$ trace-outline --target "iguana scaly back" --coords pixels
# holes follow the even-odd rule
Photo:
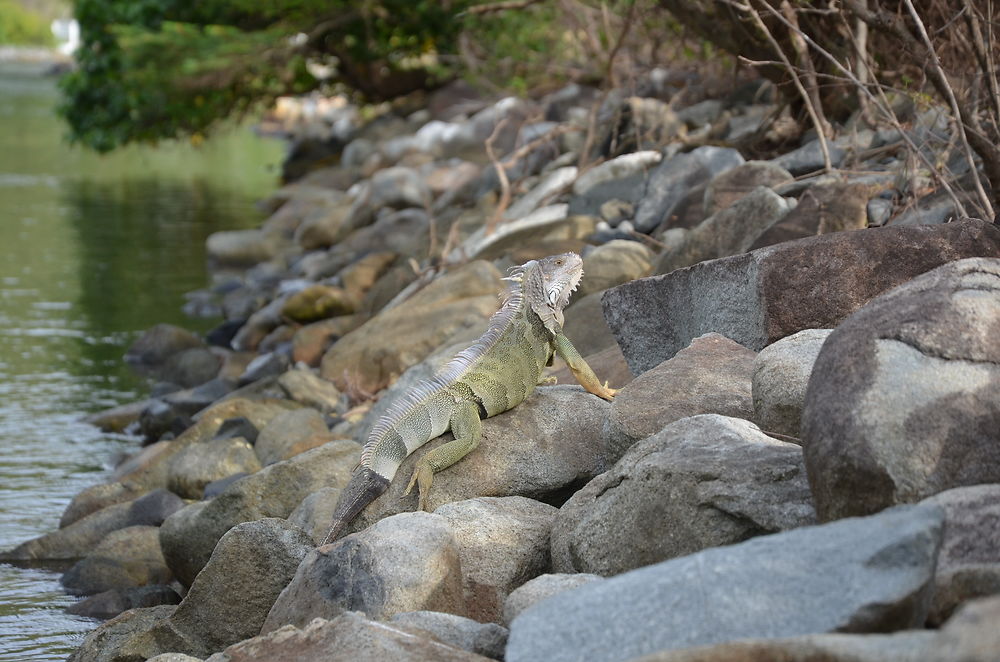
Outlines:
[[[582,259],[573,252],[529,262],[513,270],[507,280],[512,281],[485,333],[472,345],[458,354],[434,376],[400,398],[375,425],[362,452],[360,463],[340,499],[326,543],[336,540],[347,524],[366,506],[386,490],[403,460],[417,449],[450,429],[456,439],[427,452],[418,462],[406,491],[407,495],[416,483],[419,493],[419,508],[424,510],[434,474],[452,465],[477,447],[481,437],[481,419],[507,411],[522,402],[532,392],[555,353],[565,360],[577,380],[590,392],[609,401],[616,391],[603,385],[563,333],[563,311],[582,276]]]

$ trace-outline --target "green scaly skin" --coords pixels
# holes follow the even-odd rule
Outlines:
[[[458,354],[430,380],[424,382],[396,402],[375,425],[364,448],[359,466],[340,499],[325,545],[335,540],[355,515],[386,490],[405,457],[450,429],[456,439],[427,452],[418,462],[405,493],[418,486],[420,510],[424,510],[434,473],[444,470],[475,449],[481,438],[481,419],[498,414],[517,406],[534,391],[543,371],[555,353],[565,360],[577,380],[589,392],[611,401],[616,391],[601,382],[562,331],[563,311],[582,276],[582,259],[572,252],[529,262],[515,269],[507,280],[512,282],[499,311],[492,317],[487,330],[472,346]]]

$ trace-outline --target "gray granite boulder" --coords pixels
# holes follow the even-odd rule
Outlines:
[[[464,608],[460,550],[454,533],[447,520],[430,512],[403,513],[383,520],[366,530],[312,550],[301,563],[287,587],[281,592],[270,611],[261,631],[265,634],[287,625],[303,627],[317,617],[332,619],[348,611],[361,611],[374,620],[384,620],[397,613],[426,610],[461,614]]]
[[[655,168],[649,174],[644,196],[640,200],[636,213],[635,224],[637,231],[649,233],[668,220],[675,209],[684,199],[690,189],[702,183],[706,183],[718,175],[745,162],[742,156],[735,149],[710,146],[701,146],[687,153],[676,155],[664,160]]]
[[[269,422],[261,431],[253,448],[262,465],[269,465],[292,457],[300,453],[330,441],[331,437],[323,415],[317,410],[310,407],[304,407],[300,409],[281,413]]]
[[[800,433],[801,418],[809,377],[824,342],[831,333],[830,329],[806,329],[779,340],[760,351],[754,360],[752,384],[754,421],[765,431],[797,438]]]
[[[219,540],[227,531],[240,523],[270,517],[286,518],[304,498],[313,492],[328,486],[339,487],[346,485],[360,454],[360,445],[350,440],[336,440],[288,460],[271,465],[260,471],[237,481],[212,500],[189,505],[168,518],[160,528],[160,543],[168,565],[182,584],[190,585],[209,559]]]
[[[717,415],[702,415],[681,419],[632,447],[618,463],[574,494],[559,511],[552,534],[552,555],[554,572],[584,572],[608,576],[713,547],[816,523],[800,447],[766,436],[751,422]]]
[[[819,518],[823,520],[876,512],[893,504],[914,502],[952,487],[1000,481],[1000,404],[996,398],[1000,377],[1000,259],[966,259],[944,265],[878,297],[842,323],[824,343],[810,379],[802,421],[803,448]]]
[[[623,661],[651,653],[749,638],[771,638],[839,631],[882,632],[921,626],[925,620],[933,586],[934,566],[942,535],[943,513],[937,506],[902,506],[871,517],[848,519],[821,526],[805,527],[681,557],[558,594],[522,612],[511,624],[506,657],[507,662],[560,662],[585,658],[597,662]]]
[[[68,657],[67,662],[122,662],[139,659],[144,660],[156,654],[147,652],[132,644],[132,640],[168,618],[177,609],[172,604],[159,606],[131,609],[108,621],[87,634],[80,646]]]
[[[973,256],[1000,257],[1000,227],[973,219],[944,225],[872,229],[823,235],[761,248],[746,254],[705,262],[667,274],[633,281],[608,290],[603,297],[604,315],[634,374],[639,375],[674,355],[694,338],[714,330],[756,351],[779,339],[806,328],[832,328],[878,294],[949,261]]]
[[[1000,593],[1000,484],[986,484],[952,489],[930,497],[922,502],[937,505],[944,509],[946,518],[945,534],[939,556],[935,578],[935,591],[929,621],[933,625],[939,625],[949,618],[959,605],[972,599]]]
[[[389,660],[404,662],[487,662],[491,659],[433,639],[424,629],[398,624],[388,624],[366,619],[363,614],[347,612],[331,620],[316,618],[299,628],[291,625],[239,642],[208,658],[205,662],[249,662],[255,660],[309,662],[382,662]]]
[[[509,625],[521,612],[539,602],[561,592],[575,588],[594,581],[600,581],[605,579],[598,575],[583,573],[546,573],[526,582],[509,594],[504,604],[503,623]]]
[[[771,188],[793,181],[792,175],[785,169],[770,163],[761,161],[750,161],[724,172],[712,179],[705,189],[703,206],[705,214],[709,216],[732,205],[758,187],[763,186]]]
[[[700,414],[717,414],[748,419],[752,416],[751,377],[755,353],[719,334],[712,333],[694,339],[689,346],[671,358],[633,380],[615,396],[605,423],[610,462],[617,461],[635,443],[660,431],[667,425],[683,418]]]
[[[241,437],[211,439],[201,443],[189,444],[171,458],[167,471],[167,488],[172,492],[186,499],[199,499],[203,497],[205,485],[238,473],[253,473],[260,470],[262,466],[254,447],[245,439]]]
[[[312,542],[304,532],[280,519],[270,518],[239,525],[223,536],[203,572],[199,574],[182,601],[170,616],[132,638],[127,644],[147,657],[164,652],[177,652],[205,657],[230,645],[258,634],[269,610],[280,592],[290,580],[303,557],[312,549]]]
[[[494,623],[482,623],[469,618],[446,613],[426,611],[400,613],[392,617],[388,623],[397,626],[425,631],[438,641],[491,659],[502,660],[508,634],[507,629]]]
[[[85,557],[71,567],[61,578],[61,583],[69,593],[88,595],[115,589],[122,589],[159,584],[169,584],[173,577],[165,562],[159,543],[157,526],[130,526],[110,533]]]
[[[676,235],[677,241],[671,241],[657,263],[656,273],[666,273],[704,261],[745,252],[750,249],[760,236],[781,219],[790,210],[790,203],[767,187],[760,186],[729,206],[715,213],[682,235]]]

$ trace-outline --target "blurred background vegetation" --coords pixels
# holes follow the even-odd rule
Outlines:
[[[974,151],[994,189],[1000,189],[1000,97],[996,58],[1000,3],[963,0],[471,0],[74,0],[70,5],[56,0],[0,0],[0,41],[45,41],[43,26],[50,17],[71,11],[80,23],[82,39],[75,68],[61,82],[64,99],[60,109],[73,139],[103,153],[129,143],[180,137],[199,138],[223,121],[269,105],[279,96],[314,91],[345,94],[370,105],[429,90],[460,77],[489,92],[538,95],[571,81],[624,90],[655,66],[663,66],[684,85],[685,66],[699,70],[701,80],[734,81],[734,72],[767,78],[775,84],[800,132],[814,129],[822,141],[861,115],[867,126],[899,126],[899,99],[946,108],[971,156]],[[699,101],[686,93],[682,103]]]

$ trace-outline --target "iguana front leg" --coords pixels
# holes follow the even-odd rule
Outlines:
[[[606,400],[612,400],[617,390],[608,387],[606,381],[603,386],[591,368],[564,334],[559,333],[554,336],[554,348],[557,354],[566,362],[577,381],[589,392]]]
[[[424,454],[417,462],[412,476],[404,494],[409,494],[415,484],[419,488],[418,510],[426,510],[427,496],[433,481],[433,474],[449,467],[461,459],[477,447],[482,435],[482,428],[478,405],[471,401],[464,401],[457,406],[450,419],[450,427],[455,439],[440,446]]]

